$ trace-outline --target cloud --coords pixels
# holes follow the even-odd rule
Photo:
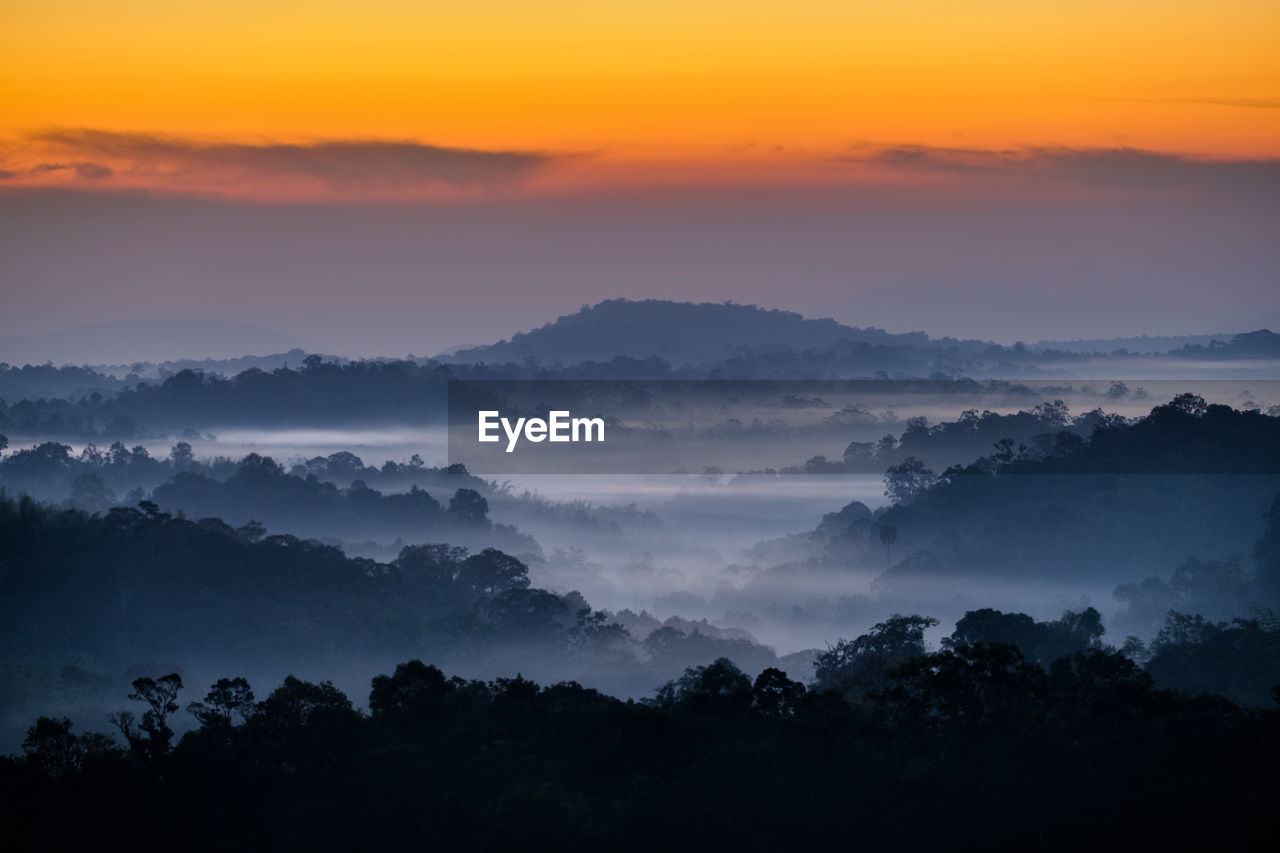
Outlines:
[[[929,146],[914,144],[901,144],[885,146],[875,146],[864,143],[856,143],[832,159],[839,162],[871,164],[910,171],[949,172],[976,172],[987,171],[1008,163],[1016,162],[1019,154],[1016,150],[973,149]]]
[[[1131,189],[1181,189],[1191,187],[1249,188],[1255,190],[1280,190],[1280,159],[1248,159],[1214,160],[1127,147],[1103,148],[1073,148],[1061,146],[1040,146],[1011,149],[958,148],[905,144],[886,146],[857,142],[830,159],[842,163],[867,165],[910,174],[992,177],[1008,176],[1057,179],[1065,182]]]
[[[259,143],[205,142],[169,136],[81,129],[46,132],[31,137],[35,140],[106,158],[131,161],[142,167],[174,166],[198,175],[202,170],[240,169],[270,175],[291,175],[316,179],[337,185],[354,184],[439,181],[459,186],[511,181],[544,164],[549,158],[543,153],[520,151],[492,151],[438,146],[410,141],[356,140],[325,140],[302,143]]]
[[[115,177],[121,185],[177,191],[203,191],[231,195],[252,194],[255,189],[310,195],[400,194],[435,189],[493,188],[517,183],[554,159],[541,151],[487,150],[441,146],[406,140],[331,139],[295,142],[267,141],[256,142],[208,140],[156,134],[85,129],[60,129],[29,134],[22,139],[23,148],[60,159],[41,162],[22,170],[9,168],[13,176],[69,173],[79,179],[94,180]]]
[[[58,172],[73,171],[77,177],[93,180],[109,177],[115,173],[111,167],[97,163],[89,162],[79,162],[75,163],[39,163],[25,171],[28,175],[38,175]],[[8,172],[7,175],[11,177],[23,173],[17,172]]]
[[[74,167],[77,177],[94,180],[110,177],[115,173],[111,167],[96,163],[90,162],[76,163]]]
[[[1227,97],[1200,97],[1194,98],[1164,99],[1154,103],[1163,103],[1195,104],[1256,109],[1273,109],[1280,108],[1280,98],[1249,98]]]

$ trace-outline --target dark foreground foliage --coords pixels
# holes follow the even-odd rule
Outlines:
[[[1272,825],[1279,778],[1280,713],[1245,712],[1223,699],[1161,691],[1132,661],[1100,649],[1064,657],[1045,668],[1025,660],[1014,646],[978,643],[914,657],[896,670],[885,689],[853,699],[805,687],[774,668],[752,681],[725,658],[691,670],[646,702],[624,702],[568,682],[544,688],[519,677],[486,683],[455,678],[414,660],[374,680],[367,714],[331,685],[288,679],[260,703],[242,679],[223,679],[189,709],[201,723],[170,750],[173,678],[138,679],[132,698],[143,703],[142,725],[121,726],[130,748],[115,747],[102,735],[73,735],[69,721],[43,718],[30,731],[23,758],[0,762],[0,791],[10,838],[41,847],[90,847],[114,838],[131,849],[492,850],[666,849],[779,850],[829,847],[880,849],[1233,849]]]

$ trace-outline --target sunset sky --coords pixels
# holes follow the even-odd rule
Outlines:
[[[1273,2],[919,2],[540,2],[187,3],[5,0],[0,8],[0,214],[24,233],[1,286],[25,314],[5,320],[0,332],[45,331],[76,319],[52,300],[79,292],[84,308],[162,314],[212,310],[207,298],[161,304],[139,270],[37,255],[27,248],[33,224],[54,203],[71,244],[87,240],[106,214],[102,197],[119,196],[128,216],[167,202],[180,220],[201,204],[283,205],[299,214],[271,220],[286,230],[307,228],[318,207],[410,204],[407,216],[440,216],[440,204],[478,222],[465,239],[506,232],[524,215],[546,230],[548,208],[568,224],[650,216],[647,205],[673,205],[715,239],[751,213],[794,211],[804,280],[792,284],[798,311],[834,312],[832,297],[882,287],[955,283],[1035,290],[1035,258],[956,269],[942,262],[898,271],[888,256],[860,268],[837,246],[814,268],[803,222],[853,208],[919,211],[919,228],[944,230],[945,212],[972,203],[978,215],[1027,223],[1047,248],[1045,286],[1061,289],[1062,218],[1125,217],[1140,243],[1181,246],[1197,221],[1215,233],[1197,232],[1220,269],[1217,285],[1231,308],[1216,321],[1231,322],[1263,310],[1276,255],[1263,236],[1276,227],[1280,144],[1280,4]],[[522,298],[528,281],[565,282],[556,310],[606,295],[648,296],[634,269],[622,272],[625,288],[586,284],[610,259],[595,254],[590,261],[534,262],[520,282],[479,265],[479,276],[502,285],[532,318],[538,303]],[[1170,283],[1171,300],[1151,299],[1161,265],[1143,272],[1105,241],[1089,243],[1094,297],[1128,281],[1134,303],[1171,301],[1182,325],[1194,318],[1190,280]],[[467,266],[450,261],[448,284],[417,262],[417,286],[402,266],[364,271],[395,305],[470,308],[455,290]],[[784,303],[767,286],[705,261],[693,295]],[[208,269],[187,285],[175,279],[180,250],[168,245],[154,275],[176,293],[215,286]],[[285,258],[263,258],[290,299],[307,292]],[[99,303],[94,295],[109,280],[135,282]],[[546,238],[573,254],[572,224]],[[1138,228],[1136,208],[1151,211],[1161,232]],[[255,288],[228,270],[224,294]],[[653,296],[690,288],[654,281]],[[322,298],[313,309],[347,310]]]

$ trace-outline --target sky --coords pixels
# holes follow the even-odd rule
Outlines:
[[[601,298],[650,296],[754,303],[865,325],[1004,340],[1242,330],[1279,324],[1280,144],[1280,5],[1273,2],[817,2],[430,2],[296,3],[7,0],[0,4],[0,263],[0,335],[40,334],[100,320],[195,316],[254,322],[352,354],[420,354],[501,337]]]

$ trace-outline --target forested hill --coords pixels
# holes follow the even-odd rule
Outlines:
[[[1280,357],[1280,335],[1265,329],[1235,335],[1227,340],[1214,339],[1205,344],[1190,343],[1170,353],[1175,356],[1203,359],[1273,358]]]
[[[136,509],[115,506],[104,514],[55,509],[25,498],[17,502],[0,498],[0,600],[4,607],[0,639],[8,650],[32,650],[67,661],[91,652],[97,666],[122,666],[151,657],[192,659],[209,654],[246,661],[277,655],[285,659],[382,651],[404,652],[425,647],[483,649],[490,643],[516,638],[531,645],[576,627],[582,598],[566,599],[531,587],[525,564],[493,548],[469,555],[465,549],[437,543],[406,547],[391,564],[345,556],[338,548],[288,535],[271,535],[256,521],[236,528],[214,517],[193,521],[164,512],[147,500]]]
[[[469,550],[439,541],[407,546],[389,563],[345,556],[338,548],[290,535],[271,535],[256,521],[235,527],[217,518],[190,520],[148,501],[95,514],[0,497],[0,645],[14,653],[0,663],[0,727],[13,721],[4,717],[31,699],[93,700],[96,681],[145,661],[180,660],[197,667],[205,660],[258,672],[340,661],[349,666],[387,657],[426,653],[457,666],[510,667],[531,676],[570,675],[623,694],[661,682],[696,660],[730,655],[745,666],[765,668],[778,660],[771,650],[745,638],[720,638],[668,628],[637,639],[574,591],[555,593],[532,585],[524,562],[492,547]],[[445,515],[466,513],[456,495]]]
[[[1263,536],[1280,492],[1280,417],[1218,405],[1185,393],[1132,424],[1106,419],[1086,438],[1066,429],[1046,433],[1027,445],[1007,440],[998,442],[992,453],[968,465],[936,471],[913,455],[887,468],[886,491],[894,505],[874,516],[858,506],[825,520],[805,539],[808,554],[834,566],[864,564],[876,554],[892,563],[880,583],[903,588],[917,582],[934,585],[976,578],[1109,585],[1166,577],[1190,559],[1235,562]],[[1273,580],[1246,596],[1252,603],[1276,605]],[[946,439],[946,429],[938,428],[937,441]]]
[[[1107,421],[1095,429],[1087,441],[1068,436],[1036,453],[1022,452],[1008,459],[994,458],[1001,473],[1036,474],[1139,474],[1160,475],[1183,474],[1280,474],[1280,418],[1253,410],[1237,410],[1225,405],[1209,404],[1198,395],[1183,393],[1166,404],[1154,407],[1148,416],[1128,425]],[[989,466],[990,459],[977,467]]]
[[[880,329],[850,327],[831,319],[809,319],[793,312],[763,309],[753,305],[615,299],[584,307],[576,313],[495,344],[459,350],[447,358],[455,362],[518,363],[530,358],[549,363],[562,362],[606,361],[616,356],[643,358],[658,357],[674,365],[708,363],[751,353],[786,352],[820,349],[844,342],[911,347],[956,346],[957,340],[933,341],[925,333],[892,334]],[[967,348],[981,351],[989,344],[970,341]]]
[[[1151,678],[1120,654],[1094,648],[1059,659],[1047,671],[1023,658],[1013,645],[969,643],[904,660],[881,690],[847,701],[834,685],[819,680],[811,690],[774,667],[752,679],[727,659],[692,668],[645,703],[622,702],[572,682],[543,687],[521,676],[470,682],[413,659],[373,679],[365,714],[336,686],[289,677],[259,702],[243,677],[220,678],[189,711],[201,724],[174,745],[181,701],[204,692],[175,673],[134,680],[134,708],[114,717],[127,746],[100,732],[74,732],[70,718],[42,717],[29,728],[22,758],[0,758],[0,793],[8,808],[7,835],[19,849],[91,848],[104,832],[128,833],[131,850],[539,850],[588,851],[840,849],[853,838],[872,849],[915,850],[1041,849],[1054,850],[1251,849],[1273,825],[1280,719],[1274,711],[1243,711],[1221,698],[1185,696],[1156,688]],[[880,648],[858,648],[849,663],[884,658]],[[888,630],[868,639],[881,648]]]

